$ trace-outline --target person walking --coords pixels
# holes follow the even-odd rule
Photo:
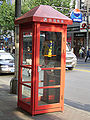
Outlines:
[[[84,57],[83,56],[83,51],[81,47],[79,51],[80,58]]]
[[[87,54],[85,58],[85,62],[86,62],[88,57],[90,57],[90,47],[87,51]]]
[[[83,52],[82,55],[83,59],[85,56],[85,48],[82,46],[81,48]]]

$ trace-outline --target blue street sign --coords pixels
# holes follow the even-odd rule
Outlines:
[[[71,14],[71,20],[72,18],[73,22],[77,22],[81,23],[82,21],[82,14],[79,9],[74,9]]]

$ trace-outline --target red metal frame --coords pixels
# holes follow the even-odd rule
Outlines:
[[[65,59],[66,43],[66,37],[65,37],[67,33],[66,30],[66,26],[62,25],[61,24],[61,28],[59,25],[55,26],[57,25],[48,24],[48,26],[45,24],[41,24],[40,26],[40,23],[34,23],[32,29],[33,34],[32,43],[32,65],[24,65],[22,64],[23,58],[23,41],[22,43],[23,36],[23,32],[30,32],[31,30],[28,26],[22,27],[20,25],[20,40],[19,55],[20,53],[19,60],[19,74],[18,91],[18,106],[24,109],[33,115],[36,114],[45,113],[47,112],[62,111],[64,110],[64,94],[65,78]],[[38,66],[42,66],[40,65],[39,64],[39,57],[40,41],[40,31],[49,31],[58,32],[62,32],[62,36],[61,51],[61,67],[49,68],[40,68],[43,70],[52,70],[50,69],[56,70],[60,69],[61,71],[60,85],[48,86],[42,87],[38,87],[39,81],[40,83],[39,79]],[[60,103],[49,104],[47,105],[38,106],[38,98],[39,100],[38,93],[38,89],[45,89],[48,88],[60,88]],[[22,82],[22,69],[23,67],[32,69],[32,80],[31,82],[29,81]],[[25,98],[27,99],[22,98],[22,85],[26,86],[27,87],[31,88],[31,99],[29,98]],[[23,101],[27,101],[29,100],[31,101],[31,105],[29,104],[27,104]],[[30,86],[25,83],[31,83],[31,86]]]
[[[56,88],[60,87],[60,93],[61,93],[61,89],[62,83],[61,81],[60,85],[53,86],[41,87],[38,88],[39,80],[38,82],[39,77],[39,73],[37,71],[37,85],[36,89],[37,95],[36,93],[37,96],[34,98],[37,98],[36,107],[37,105],[36,109],[36,113],[34,114],[42,113],[43,109],[47,109],[48,107],[48,109],[53,108],[53,111],[57,111],[57,110],[59,106],[59,110],[61,110],[60,107],[61,106],[63,105],[59,104],[62,102],[60,101],[60,103],[59,103],[52,104],[46,105],[38,106],[38,98],[36,97],[38,97],[37,93],[38,95],[38,89],[42,89],[43,87],[43,89],[48,88]],[[46,24],[41,24],[40,29],[40,31],[49,31],[58,32],[62,32],[63,35],[64,33],[63,34],[64,30],[63,28],[59,28],[61,27],[57,25],[58,26],[54,25],[49,25],[48,23],[48,27]],[[42,70],[46,70],[55,69],[53,70],[57,69],[61,69],[62,72],[62,68],[61,67],[57,67],[55,68],[41,68]],[[37,40],[40,44],[40,38],[37,38]],[[37,34],[40,36],[40,33],[39,30]],[[37,46],[36,48],[41,49],[39,47],[41,46]],[[41,65],[39,65],[39,60],[37,66],[37,67]],[[39,52],[37,52],[38,55],[36,56],[39,56]],[[61,96],[62,94],[60,94],[60,99],[61,99]],[[65,76],[63,72],[61,73]],[[43,111],[46,112],[44,111],[48,112],[48,110]],[[65,66],[65,65],[66,64],[62,65]],[[38,111],[39,109],[39,113]]]
[[[20,107],[31,113],[31,105],[27,104],[25,103],[27,102],[23,102],[27,99],[29,99],[30,101],[30,98],[28,98],[24,99],[26,98],[22,98],[22,85],[27,87],[30,88],[32,87],[24,83],[31,83],[28,81],[23,82],[22,79],[22,68],[27,68],[32,69],[32,65],[23,65],[23,32],[30,32],[32,29],[27,26],[28,27],[24,27],[24,24],[22,27],[22,24],[19,28],[19,33],[20,31],[19,38],[20,38],[19,41],[19,71],[18,80],[19,78],[18,85],[18,107]]]

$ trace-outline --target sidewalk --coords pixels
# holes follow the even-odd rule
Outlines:
[[[78,57],[77,62],[85,62],[85,58],[79,58]]]
[[[7,76],[7,77],[6,81],[5,78],[6,76],[3,76],[3,80],[0,76],[0,120],[90,120],[90,112],[85,111],[78,109],[75,108],[67,105],[65,103],[64,108],[64,112],[57,112],[42,114],[34,116],[33,117],[28,113],[18,108],[17,107],[17,96],[18,95],[10,94],[9,89],[9,83],[11,79],[14,76],[9,77],[11,76]]]
[[[90,59],[85,62],[85,58],[79,58],[78,57],[77,64],[79,63],[83,64],[81,63],[86,64],[90,63]]]

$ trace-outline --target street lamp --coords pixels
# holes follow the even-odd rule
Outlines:
[[[87,9],[87,51],[88,49],[88,44],[89,36],[88,25],[88,6]]]

